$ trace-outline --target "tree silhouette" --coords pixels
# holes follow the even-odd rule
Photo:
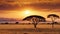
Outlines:
[[[54,27],[55,22],[53,22],[57,19],[55,18],[59,18],[59,16],[55,14],[50,14],[46,17],[49,18],[51,18],[52,22],[52,30]]]
[[[34,26],[35,29],[37,25],[39,22],[45,22],[46,21],[44,17],[36,15],[32,15],[30,16],[29,16],[23,19],[23,20],[27,20],[32,22]]]

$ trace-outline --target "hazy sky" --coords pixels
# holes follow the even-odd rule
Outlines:
[[[44,17],[45,17],[49,14],[53,14],[51,13],[59,15],[60,17],[59,13],[60,15],[60,0],[28,0],[30,1],[26,0],[0,0],[0,18],[4,17],[5,18],[21,18],[22,19],[26,17],[26,16],[33,15],[40,15]]]

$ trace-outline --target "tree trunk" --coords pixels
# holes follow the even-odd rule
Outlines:
[[[36,28],[36,25],[34,25],[34,28]]]
[[[52,29],[54,29],[54,24],[52,22]]]
[[[52,30],[53,32],[54,25],[53,24],[53,20],[52,22]]]
[[[52,31],[54,27],[54,19],[52,18],[51,17],[52,21]]]

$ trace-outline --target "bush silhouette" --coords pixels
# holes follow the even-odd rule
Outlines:
[[[23,34],[27,34],[29,33],[25,33]]]
[[[19,24],[19,22],[14,23],[17,24]]]
[[[5,24],[8,24],[8,22],[5,22]]]

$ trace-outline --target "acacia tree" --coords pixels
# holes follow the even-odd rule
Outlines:
[[[58,17],[59,19],[59,16],[55,14],[50,14],[46,17],[49,18],[51,18],[52,22],[52,30],[54,27],[54,23],[56,22],[54,22]]]
[[[44,17],[36,15],[33,15],[29,16],[22,20],[27,20],[32,22],[34,26],[35,29],[37,25],[37,24],[42,21],[46,22],[44,21],[46,21]]]

